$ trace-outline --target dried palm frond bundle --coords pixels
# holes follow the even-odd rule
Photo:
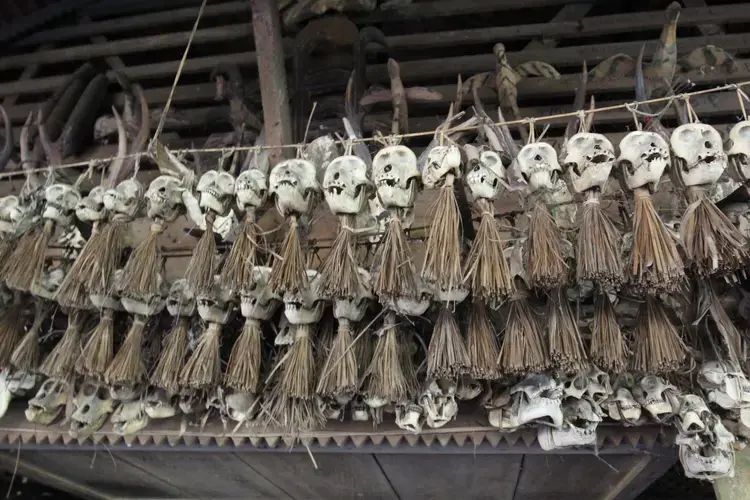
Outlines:
[[[18,344],[12,354],[10,362],[15,369],[23,371],[27,373],[35,373],[39,367],[39,335],[43,323],[47,318],[52,309],[51,304],[43,299],[38,299],[35,305],[34,317],[32,324],[22,339]]]
[[[529,302],[527,292],[518,290],[510,299],[509,311],[504,334],[498,358],[498,368],[502,374],[521,374],[529,371],[540,372],[548,369],[551,365],[547,349],[542,332]]]
[[[373,274],[376,278],[372,288],[378,297],[388,299],[394,299],[399,296],[414,297],[418,294],[412,255],[409,250],[400,215],[398,209],[392,209],[386,228],[385,234],[380,245],[380,260],[376,259],[376,266],[373,270]]]
[[[499,352],[496,333],[488,315],[486,305],[480,300],[475,298],[472,304],[467,331],[467,346],[470,370],[469,374],[473,378],[479,380],[494,379],[497,375],[497,360]]]
[[[681,242],[687,258],[699,276],[705,276],[717,273],[730,274],[743,270],[750,257],[745,238],[726,216],[709,197],[704,186],[692,186],[688,191],[689,205],[683,216],[680,231]]]
[[[252,285],[252,272],[257,260],[258,240],[259,234],[255,219],[255,212],[249,209],[246,213],[242,227],[227,255],[226,260],[221,272],[221,278],[222,286],[234,291],[243,290]]]
[[[282,250],[281,257],[277,256],[272,267],[272,271],[269,281],[269,285],[274,292],[282,295],[285,293],[296,293],[307,286],[308,280],[305,266],[306,262],[301,243],[300,230],[296,216],[292,216],[290,222],[290,228],[285,237],[282,243]]]
[[[90,258],[81,258],[87,255],[91,255],[97,251],[95,247],[100,246],[102,241],[102,233],[98,222],[93,225],[91,234],[89,238],[76,259],[75,259],[62,282],[55,293],[54,298],[61,306],[78,309],[85,309],[89,302],[89,295],[85,287],[84,282],[87,275],[82,271],[86,265],[90,264]]]
[[[398,343],[395,313],[388,311],[382,327],[377,333],[377,340],[370,364],[364,374],[361,386],[362,393],[369,399],[380,401],[384,404],[405,400],[408,395],[408,382],[403,371],[401,347]]]
[[[264,405],[264,410],[258,418],[260,425],[278,427],[288,434],[292,434],[314,430],[324,426],[326,420],[317,403],[314,399],[303,399],[291,398],[284,395],[279,385],[276,385],[266,397],[266,401]]]
[[[548,303],[548,329],[549,351],[551,361],[561,370],[568,373],[580,371],[588,362],[583,342],[564,290],[558,289],[550,293]]]
[[[568,267],[566,263],[563,248],[563,239],[562,234],[545,203],[537,199],[529,215],[528,239],[525,244],[525,265],[531,285],[546,289],[552,289],[564,286],[568,279]]]
[[[76,361],[81,350],[81,336],[88,313],[86,310],[72,309],[68,315],[68,325],[61,339],[43,361],[39,370],[44,375],[51,378],[58,378],[67,379],[73,374]]]
[[[195,295],[208,292],[213,288],[216,271],[216,257],[217,251],[213,227],[216,216],[213,212],[208,211],[205,216],[205,229],[193,253],[184,278]]]
[[[355,338],[355,342],[353,343],[353,347],[357,361],[358,371],[358,379],[360,386],[366,371],[370,366],[375,348],[376,338],[369,329],[369,325],[369,321],[358,322],[356,330],[361,332]],[[368,328],[368,331],[362,333],[360,326],[366,324],[365,328]]]
[[[360,278],[356,254],[356,215],[344,215],[339,217],[340,221],[340,229],[328,255],[320,270],[319,292],[324,297],[330,298],[337,297],[352,297],[358,295],[360,288]]]
[[[99,322],[89,336],[88,340],[81,351],[77,362],[75,368],[76,373],[94,378],[98,380],[103,380],[106,371],[113,358],[114,352],[114,327],[113,323],[114,315],[114,310],[106,308],[101,311]]]
[[[180,386],[195,389],[209,389],[217,387],[221,381],[221,361],[220,348],[223,325],[219,323],[209,322],[202,334],[197,346],[180,373]]]
[[[166,228],[165,224],[156,220],[151,223],[149,236],[136,247],[131,254],[123,270],[122,283],[121,287],[123,291],[143,297],[154,297],[160,294],[160,277],[163,273],[164,259],[160,252],[158,244],[158,237]]]
[[[330,350],[323,365],[317,387],[317,393],[323,396],[329,396],[352,395],[358,388],[358,367],[356,353],[353,347],[353,337],[349,320],[344,318],[338,318],[338,328],[331,344]]]
[[[55,223],[51,219],[45,219],[43,226],[32,229],[20,237],[13,253],[8,257],[3,270],[7,286],[14,290],[29,292],[40,279],[43,271],[46,251],[49,240],[54,235]]]
[[[414,359],[418,349],[416,338],[417,333],[408,327],[404,330],[404,340],[401,345],[399,350],[401,354],[401,367],[406,383],[407,393],[407,397],[411,400],[418,397],[421,391],[421,388],[418,376],[418,366]]]
[[[135,315],[132,325],[124,341],[113,360],[109,365],[105,373],[105,381],[111,385],[121,383],[140,383],[146,378],[147,373],[142,353],[142,347],[146,328],[148,321],[148,317],[139,315]]]
[[[235,390],[255,394],[260,391],[262,351],[262,333],[260,321],[252,318],[246,318],[243,328],[232,349],[224,378],[224,385]]]
[[[454,290],[460,287],[463,283],[461,259],[461,246],[460,217],[454,187],[454,175],[448,174],[440,191],[432,220],[430,225],[423,263],[422,276],[428,283],[435,283],[444,290]]]
[[[664,307],[657,298],[648,297],[641,306],[638,313],[634,335],[635,339],[633,350],[632,369],[637,372],[653,374],[665,373],[675,371],[685,360],[687,356],[687,349],[674,325],[670,321]]]
[[[13,352],[24,334],[23,325],[23,318],[22,314],[23,308],[20,302],[20,295],[14,293],[14,302],[5,310],[0,319],[0,368],[5,368],[9,366]]]
[[[441,309],[428,346],[427,363],[427,375],[428,379],[454,378],[468,373],[470,368],[469,355],[454,314],[446,305]]]
[[[581,209],[578,238],[576,278],[578,282],[589,280],[602,285],[618,288],[623,283],[623,264],[621,260],[621,235],[610,218],[601,208],[598,191],[586,191],[586,198]]]
[[[618,373],[625,371],[628,360],[628,350],[617,319],[613,305],[606,294],[598,294],[595,298],[594,318],[591,327],[591,334],[590,355],[593,362],[603,370]]]
[[[675,291],[684,277],[683,263],[674,240],[655,210],[650,190],[646,187],[634,189],[635,204],[633,224],[633,242],[631,272],[632,285],[641,291],[652,294]]]
[[[176,393],[179,389],[180,376],[184,366],[188,350],[189,340],[188,334],[190,318],[187,316],[178,316],[173,327],[168,333],[165,339],[165,343],[155,368],[150,378],[151,385],[162,388],[172,393]]]

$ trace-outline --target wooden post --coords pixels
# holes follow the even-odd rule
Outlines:
[[[266,138],[269,146],[279,146],[292,143],[290,106],[285,67],[285,62],[279,10],[276,0],[251,0],[253,29],[259,76],[261,87],[261,92]],[[270,155],[272,166],[284,159],[290,152],[280,148],[271,150]]]
[[[717,500],[743,500],[750,499],[750,448],[746,448],[735,453],[735,466],[734,477],[730,478],[725,478],[717,480],[713,484]]]

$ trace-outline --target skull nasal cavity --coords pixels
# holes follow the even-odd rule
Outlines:
[[[541,155],[537,154],[534,158],[535,161],[541,161],[542,159]]]

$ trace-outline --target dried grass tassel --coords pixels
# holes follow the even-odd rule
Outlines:
[[[578,327],[563,289],[558,289],[550,294],[548,305],[548,336],[550,357],[556,367],[565,372],[570,373],[582,370],[588,362],[585,350]]]
[[[24,334],[23,327],[22,306],[19,302],[21,297],[17,293],[14,297],[14,303],[9,306],[3,313],[0,319],[0,369],[8,367],[10,363],[13,352]]]
[[[651,293],[672,292],[676,290],[684,276],[683,264],[678,252],[676,244],[656,212],[650,192],[647,188],[638,188],[634,190],[635,203],[633,227],[632,272],[632,284],[642,292]]]
[[[323,366],[317,388],[317,394],[324,396],[333,396],[352,395],[356,392],[358,385],[358,369],[356,353],[353,347],[353,339],[349,320],[342,318],[338,318],[338,329],[332,343],[330,351]]]
[[[358,380],[361,382],[364,378],[364,376],[371,363],[374,353],[376,340],[374,335],[369,331],[365,332],[361,332],[353,337],[356,339],[353,344],[358,368]],[[357,330],[359,330],[359,326],[363,324],[361,321],[357,326]],[[365,327],[369,329],[369,325]]]
[[[196,389],[210,389],[218,386],[221,381],[221,363],[220,348],[223,325],[211,322],[204,331],[194,351],[183,368],[180,376],[181,386]]]
[[[729,219],[715,204],[708,196],[705,187],[701,186],[689,187],[688,196],[690,204],[682,217],[682,223],[680,228],[681,242],[687,258],[699,276],[708,276],[716,273],[731,274],[744,269],[750,256],[745,239]]]
[[[179,388],[180,376],[184,366],[188,349],[189,341],[188,332],[190,319],[186,316],[178,316],[173,327],[167,335],[165,339],[165,343],[156,366],[150,378],[151,385],[162,388],[172,393],[178,392]]]
[[[135,315],[130,329],[123,343],[112,361],[105,372],[105,380],[108,384],[129,383],[141,383],[146,377],[147,373],[143,359],[142,348],[145,329],[148,321],[148,317],[139,315]]]
[[[61,306],[78,309],[86,309],[89,301],[89,295],[85,287],[85,281],[87,277],[86,266],[90,265],[92,255],[98,253],[97,247],[101,246],[103,239],[100,223],[96,222],[93,227],[92,232],[89,238],[78,256],[70,268],[63,281],[56,291],[54,298]]]
[[[488,315],[485,303],[475,298],[472,303],[467,332],[467,347],[471,377],[478,380],[490,380],[497,377],[497,360],[499,353],[498,345],[495,331]]]
[[[356,255],[356,242],[357,238],[355,232],[356,216],[345,215],[340,217],[340,230],[326,259],[321,268],[319,290],[322,296],[329,298],[338,297],[353,297],[358,295],[360,286],[360,277]]]
[[[39,366],[39,334],[43,323],[51,310],[50,304],[40,299],[36,302],[33,323],[22,339],[18,344],[12,354],[10,362],[15,369],[29,373],[37,373]]]
[[[131,254],[123,270],[122,289],[126,292],[145,297],[152,297],[160,295],[159,277],[163,271],[164,260],[160,253],[158,245],[158,236],[166,229],[162,222],[151,222],[149,236],[138,245]]]
[[[74,309],[69,312],[67,328],[59,342],[43,361],[39,371],[47,377],[54,378],[69,379],[73,374],[76,361],[81,350],[81,335],[84,324],[88,314],[85,310]]]
[[[562,287],[567,281],[568,271],[564,256],[561,232],[546,205],[541,201],[537,201],[531,211],[528,232],[528,238],[525,244],[525,253],[526,267],[531,284],[546,289],[553,289]]]
[[[669,319],[663,305],[655,298],[648,297],[639,309],[636,321],[632,368],[637,372],[652,374],[658,374],[676,371],[684,361],[687,355],[687,349],[674,326]]]
[[[599,193],[588,191],[582,207],[578,234],[577,263],[576,275],[578,283],[588,280],[607,286],[619,288],[623,281],[623,265],[621,259],[621,236],[614,224],[601,208],[599,197]]]
[[[258,233],[255,218],[254,211],[247,210],[244,220],[243,225],[232,246],[228,254],[221,273],[221,284],[229,290],[238,291],[247,289],[252,283],[252,271],[256,264],[258,245]]]
[[[408,395],[408,383],[403,372],[403,366],[397,336],[395,313],[388,311],[386,315],[383,326],[377,333],[378,337],[372,359],[363,377],[362,388],[363,394],[369,398],[390,403],[400,402],[406,399]]]
[[[410,297],[417,297],[417,288],[413,263],[399,215],[392,212],[381,245],[380,259],[376,269],[373,270],[373,274],[376,278],[373,286],[375,294],[379,297],[387,299],[394,299],[399,296]]]
[[[465,280],[469,281],[473,296],[490,303],[499,303],[515,291],[515,287],[507,261],[504,255],[504,245],[501,234],[494,218],[492,201],[484,199],[478,199],[475,203],[481,210],[481,217],[479,226],[464,270]]]
[[[205,216],[205,230],[193,252],[185,277],[189,287],[196,295],[210,291],[214,284],[214,280],[216,272],[216,266],[215,257],[217,252],[213,226],[216,215],[209,211]]]
[[[430,225],[423,263],[422,276],[427,282],[434,283],[446,290],[454,290],[460,287],[463,283],[461,263],[461,247],[460,218],[457,201],[453,187],[454,179],[453,175],[447,175],[436,204],[434,216]]]
[[[627,367],[628,351],[612,304],[606,294],[598,294],[595,298],[594,318],[591,328],[591,337],[590,354],[593,362],[603,370],[616,373],[622,373]]]
[[[78,374],[92,377],[98,380],[103,380],[106,371],[113,357],[114,343],[114,328],[113,324],[114,310],[110,309],[103,309],[101,313],[99,322],[90,335],[80,354],[75,369]]]
[[[87,255],[81,272],[87,277],[84,283],[85,290],[92,294],[107,295],[114,289],[114,279],[116,270],[121,267],[121,259],[125,246],[126,221],[117,219],[110,222],[103,227],[100,237],[97,241],[97,245],[92,254]],[[81,259],[82,253],[76,261]]]
[[[45,256],[48,243],[54,232],[55,225],[54,221],[47,219],[42,227],[38,227],[28,232],[20,238],[15,249],[6,262],[3,273],[8,287],[14,290],[29,292],[33,290],[34,284],[40,280],[44,268]]]
[[[224,385],[238,391],[256,394],[260,391],[262,351],[262,333],[260,321],[252,318],[246,318],[241,334],[236,340],[231,352],[224,379]]]
[[[289,398],[308,400],[314,399],[315,395],[316,372],[311,335],[311,325],[303,324],[296,327],[294,342],[287,355],[284,364],[284,369],[281,375],[279,383],[281,392]]]
[[[428,346],[427,365],[427,375],[428,379],[456,378],[469,372],[469,356],[456,319],[448,304],[444,304],[439,314]]]
[[[550,367],[549,357],[541,329],[534,317],[534,313],[528,301],[526,292],[518,291],[511,299],[505,331],[498,359],[499,370],[503,373],[510,374],[521,374],[528,371],[539,372],[546,370]]]
[[[404,341],[399,347],[401,368],[405,381],[408,399],[417,398],[421,391],[420,383],[418,377],[418,368],[413,359],[417,347],[414,341]],[[413,332],[407,332],[407,335],[417,335]]]
[[[291,216],[290,224],[290,228],[286,235],[282,244],[282,252],[281,257],[277,256],[272,268],[271,274],[269,280],[269,285],[274,292],[279,294],[290,293],[296,293],[307,286],[307,277],[305,265],[305,258],[301,244],[297,216]]]

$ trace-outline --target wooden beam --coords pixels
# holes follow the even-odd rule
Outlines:
[[[280,14],[275,0],[251,0],[252,12],[252,23],[254,32],[262,100],[265,132],[268,145],[273,146],[279,146],[292,143],[291,117],[285,65],[285,61],[281,30]],[[273,165],[284,159],[289,151],[279,148],[270,151],[271,163]]]
[[[524,50],[532,50],[546,48],[552,48],[557,46],[559,42],[559,38],[552,28],[556,23],[578,22],[590,11],[594,4],[594,0],[586,2],[572,3],[565,5],[549,23],[551,29],[547,31],[543,31],[538,38],[536,38],[527,44]]]
[[[711,23],[705,23],[698,26],[700,31],[703,35],[708,36],[720,34],[724,33],[723,28],[717,24]],[[682,2],[685,7],[695,7],[693,8],[707,7],[705,0],[683,0]]]
[[[23,71],[18,80],[19,81],[27,81],[34,77],[34,76],[39,70],[41,65],[37,63],[30,63]],[[13,106],[20,96],[19,94],[13,94],[5,97],[2,104],[6,111]],[[37,50],[42,51],[52,49],[53,44],[44,44]]]

